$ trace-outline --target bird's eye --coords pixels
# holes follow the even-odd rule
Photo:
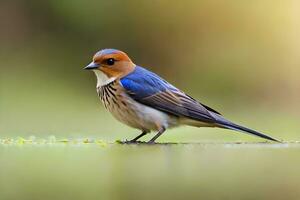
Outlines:
[[[114,65],[115,61],[113,58],[110,58],[106,60],[106,63],[109,65]]]

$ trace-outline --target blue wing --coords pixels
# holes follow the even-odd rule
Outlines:
[[[145,105],[147,105],[178,117],[182,116],[193,119],[208,122],[213,123],[215,122],[215,118],[209,111],[219,114],[219,113],[208,107],[203,105],[181,91],[161,78],[157,75],[141,67],[137,66],[134,71],[120,80],[122,85],[130,96],[137,101]]]

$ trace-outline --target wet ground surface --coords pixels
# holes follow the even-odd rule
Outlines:
[[[142,143],[136,144],[120,144],[120,142],[108,142],[98,139],[61,139],[51,138],[43,139],[33,138],[25,139],[21,138],[11,139],[0,139],[0,188],[2,199],[35,199],[39,197],[43,199],[184,199],[296,199],[300,198],[300,143],[296,141],[279,143],[263,142],[208,142],[186,143],[159,143],[150,145]]]

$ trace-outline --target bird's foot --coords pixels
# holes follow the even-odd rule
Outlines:
[[[144,144],[145,142],[134,140],[126,140],[124,141],[120,141],[121,144]]]
[[[156,144],[155,141],[151,141],[151,140],[145,143],[151,145]]]
[[[143,141],[131,140],[127,140],[123,141],[119,140],[116,142],[119,144],[142,144],[153,145],[158,143],[155,143],[155,141],[151,141],[151,140],[147,142]]]

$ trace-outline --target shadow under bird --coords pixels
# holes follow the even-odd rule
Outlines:
[[[153,130],[158,132],[148,143],[154,143],[156,139],[164,133],[166,129],[182,125],[188,125],[198,127],[218,127],[243,132],[273,141],[279,141],[269,136],[234,123],[224,118],[220,113],[196,100],[183,92],[154,73],[133,63],[126,53],[115,49],[103,49],[95,54],[91,63],[83,69],[94,71],[97,78],[97,93],[104,106],[116,119],[129,126],[138,129],[142,131],[142,133],[126,143],[135,143],[142,137]]]

